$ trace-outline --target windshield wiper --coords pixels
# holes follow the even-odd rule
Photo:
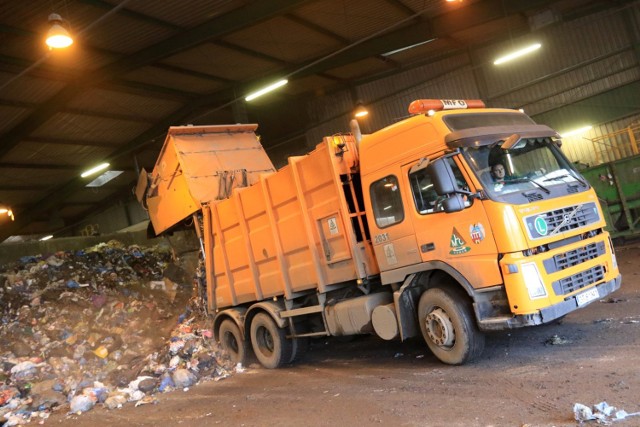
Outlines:
[[[565,174],[548,178],[544,179],[543,181],[545,182],[550,181],[563,180],[563,179],[571,177],[578,181],[583,187],[586,187],[587,185],[583,180],[576,175],[572,173],[568,174]]]
[[[587,187],[588,185],[576,172],[571,169],[569,169],[569,173],[578,181],[582,184],[583,187]]]
[[[517,178],[511,179],[506,181],[506,183],[517,183],[528,182],[532,183],[541,189],[547,194],[550,194],[551,192],[550,190],[541,184],[530,178],[524,177],[520,177],[522,178]]]
[[[573,177],[573,176],[568,174],[564,174],[562,175],[556,176],[544,179],[543,182],[552,181],[561,180],[566,178]]]

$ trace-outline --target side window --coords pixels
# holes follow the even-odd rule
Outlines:
[[[384,228],[400,222],[404,219],[404,213],[397,177],[390,175],[371,184],[370,189],[371,200],[376,223],[379,228]]]
[[[432,181],[426,170],[426,165],[417,169],[412,169],[409,174],[409,178],[412,194],[416,209],[421,214],[428,214],[443,211],[442,203],[447,196],[439,196],[436,192]],[[459,188],[465,190],[469,189],[461,171],[455,163],[452,158],[448,158],[447,160],[451,166]],[[471,206],[471,202],[465,199],[465,207]]]

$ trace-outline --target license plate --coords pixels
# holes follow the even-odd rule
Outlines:
[[[597,289],[598,288],[593,288],[589,290],[580,294],[576,295],[576,298],[578,306],[581,306],[586,304],[594,300],[599,298],[599,293]]]

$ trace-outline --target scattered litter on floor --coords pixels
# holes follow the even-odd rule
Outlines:
[[[616,303],[625,302],[628,300],[625,298],[610,297],[602,300],[600,300],[600,302],[605,303]]]
[[[6,427],[24,424],[32,420],[44,421],[53,410],[74,415],[100,408],[116,409],[128,404],[142,405],[158,403],[153,394],[179,389],[187,389],[202,380],[228,378],[234,367],[227,358],[213,343],[211,330],[207,326],[204,310],[194,295],[192,279],[185,273],[181,281],[169,248],[159,247],[144,248],[136,245],[126,247],[116,240],[79,251],[58,252],[54,254],[24,257],[14,263],[0,266],[0,425]]]
[[[575,420],[581,423],[588,421],[595,421],[600,424],[608,425],[615,421],[622,420],[632,416],[636,416],[640,415],[640,412],[628,413],[624,410],[612,406],[603,401],[595,405],[591,408],[585,405],[579,403],[575,403],[573,409]]]
[[[553,335],[544,342],[545,345],[565,345],[571,343],[571,341],[565,338],[558,335]]]
[[[638,316],[629,316],[631,317],[626,317],[622,319],[620,323],[625,324],[636,324],[640,323],[640,320]]]

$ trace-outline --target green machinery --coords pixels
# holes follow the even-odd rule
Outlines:
[[[637,155],[580,170],[582,174],[594,188],[598,196],[608,224],[608,230],[614,238],[622,238],[640,234],[640,155]]]

